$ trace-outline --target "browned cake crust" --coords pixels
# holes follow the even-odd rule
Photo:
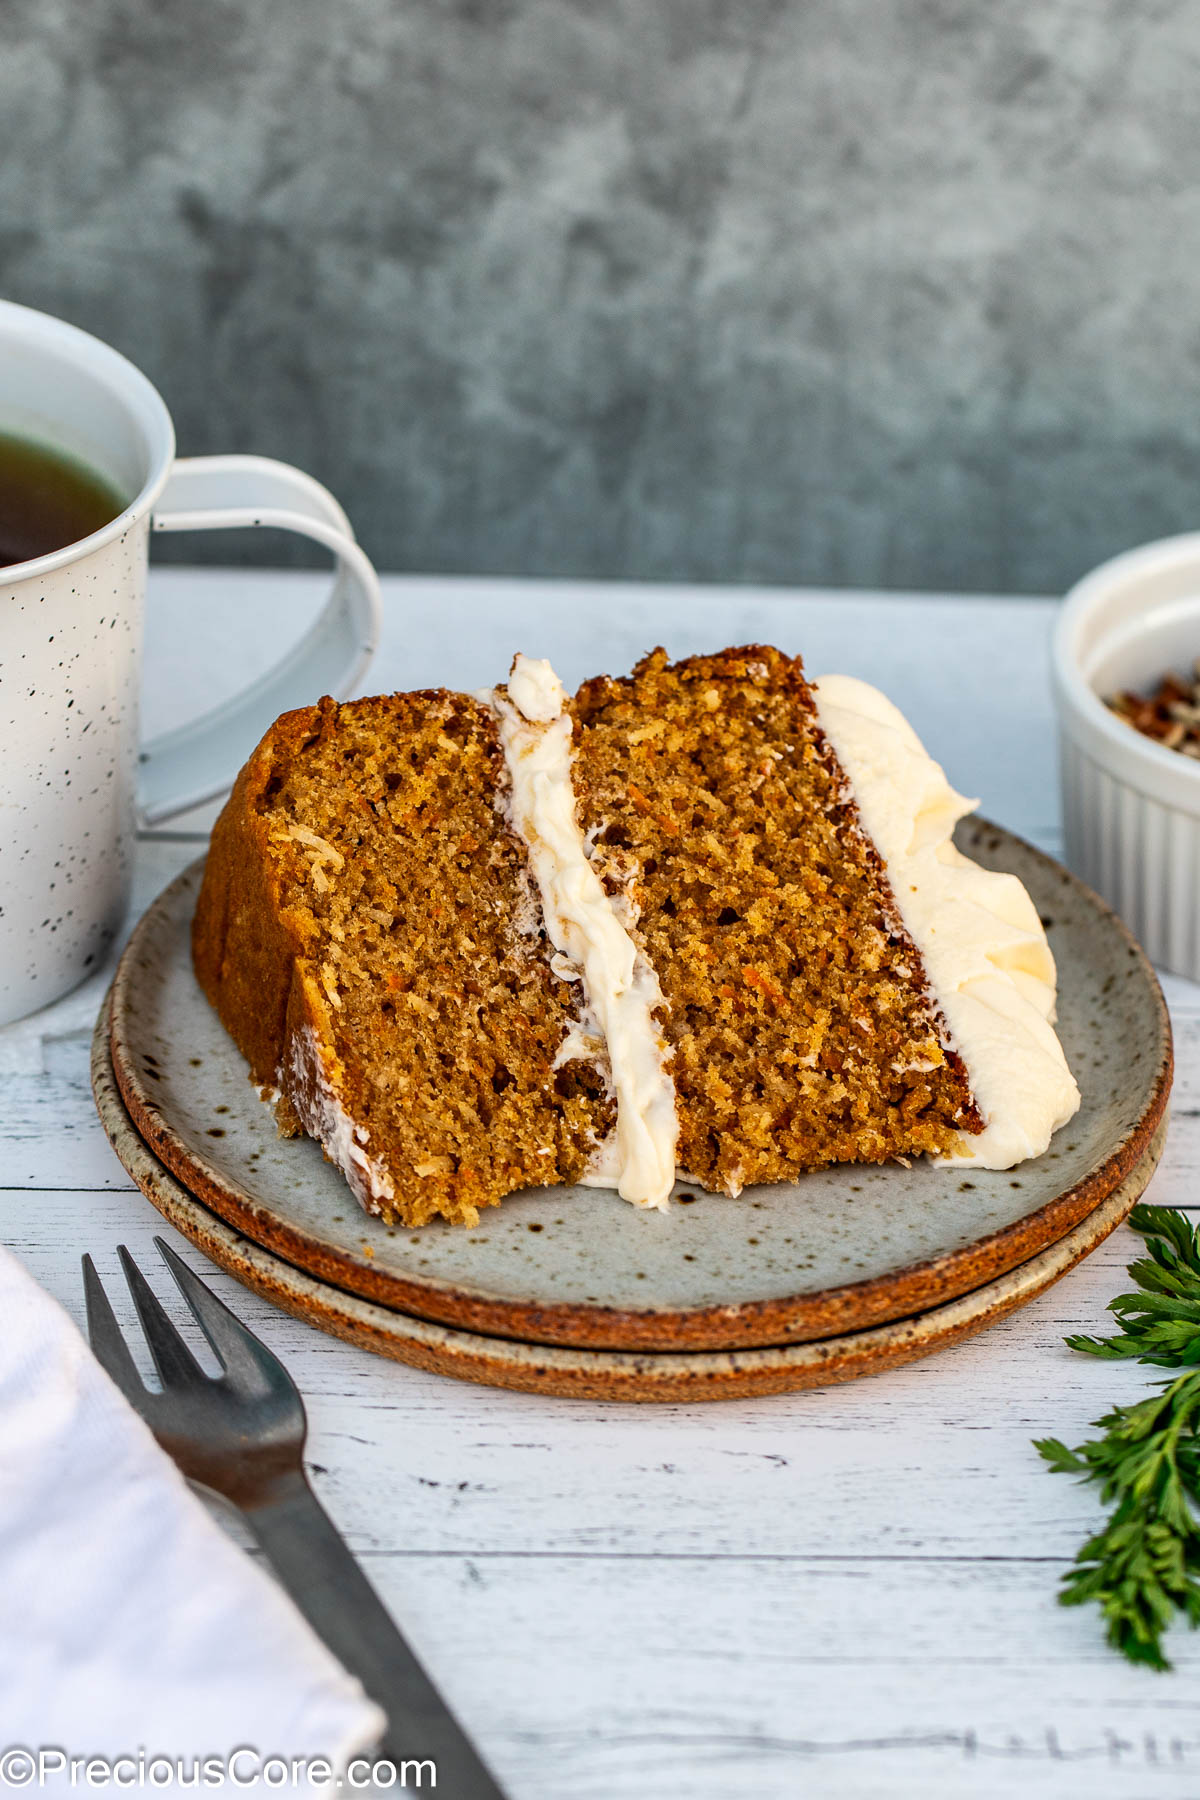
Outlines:
[[[513,1188],[574,1180],[614,1117],[599,1074],[583,1061],[554,1069],[555,1056],[580,1006],[579,990],[552,974],[521,846],[496,807],[507,778],[491,712],[467,696],[434,691],[336,705],[331,699],[279,719],[245,767],[214,832],[193,928],[194,963],[200,983],[264,1089],[282,1090],[276,1109],[281,1131],[334,1137],[346,1177],[367,1209],[418,1226],[437,1214],[468,1224]]]
[[[945,1150],[955,1131],[982,1129],[960,1058],[947,1051],[916,947],[903,928],[879,858],[863,833],[845,780],[820,726],[801,662],[768,647],[752,646],[670,665],[658,649],[623,680],[602,677],[584,684],[573,705],[578,724],[575,787],[581,821],[611,859],[608,886],[626,885],[638,919],[634,931],[658,975],[668,1009],[662,1025],[672,1048],[680,1130],[678,1165],[705,1186],[735,1193],[747,1183],[780,1180],[820,1165]]]

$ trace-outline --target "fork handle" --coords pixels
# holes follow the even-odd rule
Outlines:
[[[295,1604],[327,1646],[386,1713],[389,1727],[379,1752],[399,1768],[402,1761],[429,1758],[435,1763],[437,1785],[459,1800],[506,1800],[503,1794],[404,1639],[300,1470],[274,1483],[268,1502],[241,1509],[248,1525]]]

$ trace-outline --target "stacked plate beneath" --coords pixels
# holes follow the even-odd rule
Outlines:
[[[1172,1068],[1170,1027],[1159,987],[1145,958],[1103,903],[1048,858],[995,827],[969,820],[958,832],[959,847],[982,863],[1018,873],[1040,907],[1060,969],[1060,1035],[1083,1094],[1082,1109],[1041,1158],[1004,1173],[924,1166],[844,1167],[726,1199],[681,1186],[668,1214],[643,1213],[603,1191],[558,1187],[514,1195],[470,1232],[458,1227],[388,1228],[362,1214],[336,1171],[309,1140],[283,1140],[191,973],[188,932],[202,865],[195,865],[169,887],[141,921],[124,956],[93,1042],[93,1087],[103,1123],[126,1169],[166,1218],[223,1268],[288,1312],[373,1351],[461,1378],[545,1393],[609,1399],[681,1401],[780,1392],[851,1378],[927,1354],[1002,1317],[1061,1277],[1119,1224],[1145,1188],[1161,1153]]]

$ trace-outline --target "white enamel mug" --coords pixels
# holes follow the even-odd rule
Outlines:
[[[121,513],[92,536],[37,559],[0,569],[0,1025],[56,1000],[100,966],[128,908],[136,825],[158,822],[227,790],[240,764],[278,714],[330,692],[342,698],[356,686],[376,647],[380,618],[379,581],[335,498],[316,481],[285,464],[250,456],[175,459],[174,431],[166,406],[150,382],[119,353],[73,326],[28,309],[0,301],[0,431],[67,453],[101,475],[127,501]],[[201,719],[139,746],[138,720],[145,586],[150,532],[256,526],[291,530],[329,548],[337,559],[332,593],[316,623],[266,676]]]

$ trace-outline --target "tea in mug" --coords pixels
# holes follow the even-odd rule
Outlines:
[[[36,442],[0,432],[0,568],[52,553],[91,535],[115,518],[125,506],[124,498],[103,477],[67,454]]]

